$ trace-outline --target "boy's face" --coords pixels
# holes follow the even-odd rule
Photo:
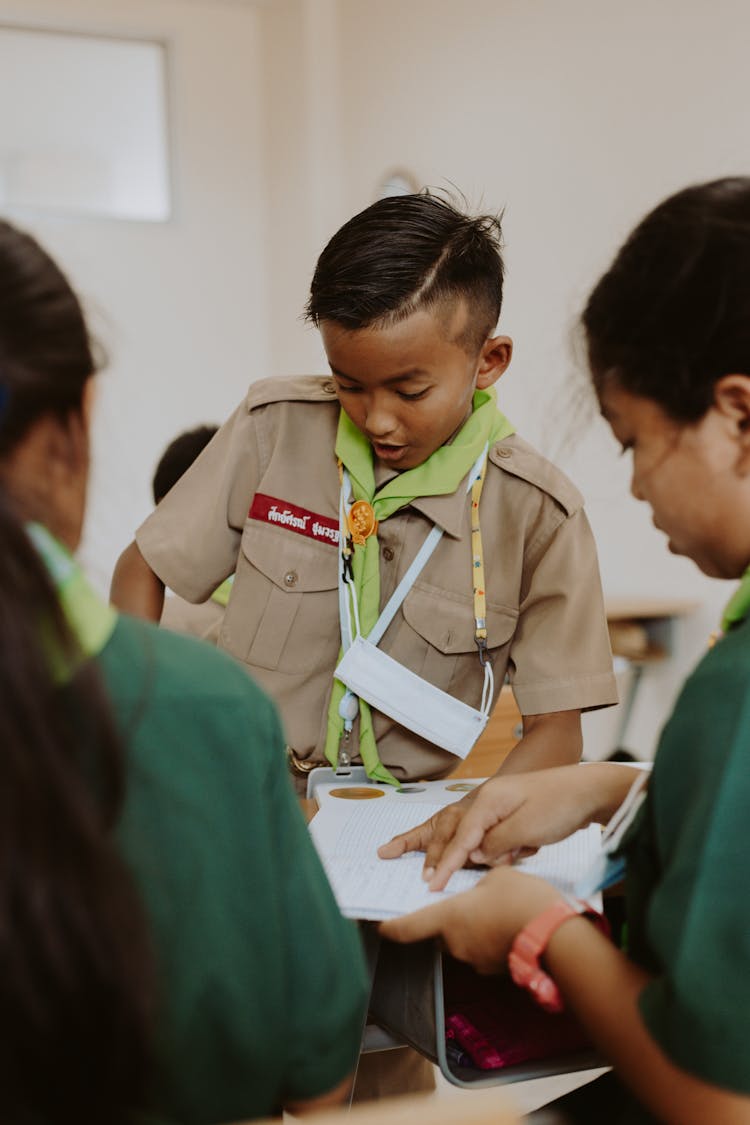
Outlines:
[[[454,435],[471,412],[473,394],[476,387],[483,389],[496,382],[511,360],[512,344],[508,336],[488,339],[477,354],[468,352],[461,341],[468,314],[463,300],[440,310],[420,309],[404,320],[393,325],[350,330],[333,321],[322,321],[320,329],[341,407],[372,444],[376,459],[400,471],[419,466]]]

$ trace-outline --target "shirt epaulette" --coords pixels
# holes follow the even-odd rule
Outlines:
[[[546,493],[560,505],[569,517],[584,506],[583,496],[572,482],[558,469],[518,435],[514,434],[493,445],[489,452],[489,461],[505,472],[518,477],[537,487]]]
[[[260,380],[250,386],[245,402],[248,413],[259,407],[279,402],[302,401],[313,402],[336,401],[335,387],[329,376],[277,376]]]

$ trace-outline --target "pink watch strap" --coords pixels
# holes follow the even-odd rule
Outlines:
[[[549,1012],[561,1012],[564,1006],[563,1000],[555,981],[541,968],[540,959],[552,936],[561,924],[569,918],[590,910],[587,904],[581,901],[560,899],[527,924],[515,937],[508,959],[509,970],[512,978],[516,984],[529,990],[538,1004]]]

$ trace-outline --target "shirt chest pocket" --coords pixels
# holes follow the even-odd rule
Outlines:
[[[409,654],[403,662],[435,685],[473,705],[478,705],[483,681],[475,638],[474,604],[472,599],[425,584],[416,584],[403,603],[402,610],[405,623],[400,630],[395,644]],[[487,605],[486,616],[488,647],[493,654],[496,688],[498,692],[504,679],[510,646],[518,621],[518,611],[508,607]],[[395,649],[390,654],[398,659]]]
[[[249,520],[243,532],[235,580],[222,633],[222,645],[250,666],[298,674],[321,665],[334,666],[340,646],[337,587],[338,553],[335,546],[319,542],[288,530]]]

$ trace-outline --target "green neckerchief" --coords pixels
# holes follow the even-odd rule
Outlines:
[[[225,608],[228,604],[229,599],[233,584],[235,575],[231,574],[212,594],[210,600]]]
[[[494,388],[474,392],[472,413],[450,444],[440,447],[422,464],[399,474],[376,492],[372,445],[344,411],[340,412],[335,452],[349,473],[355,500],[364,500],[371,504],[379,522],[421,497],[454,493],[484,448],[512,434],[515,428],[498,409]],[[366,637],[377,621],[380,611],[380,590],[379,547],[376,535],[370,535],[363,546],[354,546],[353,571],[362,635]],[[359,751],[368,776],[377,781],[397,785],[398,781],[379,761],[369,706],[360,699]],[[343,721],[337,709],[346,689],[340,681],[334,679],[329,707],[325,754],[332,766],[337,767],[339,747],[343,733]],[[467,555],[467,576],[471,568]]]
[[[748,567],[742,577],[739,585],[726,606],[722,617],[721,626],[722,632],[726,633],[745,619],[750,612],[750,567]]]
[[[70,629],[77,641],[82,659],[88,659],[100,653],[114,631],[118,614],[96,594],[78,563],[66,548],[40,523],[27,523],[26,531],[46,566],[57,592],[61,607]],[[48,643],[50,664],[54,680],[60,684],[70,680],[75,670],[55,645]]]

